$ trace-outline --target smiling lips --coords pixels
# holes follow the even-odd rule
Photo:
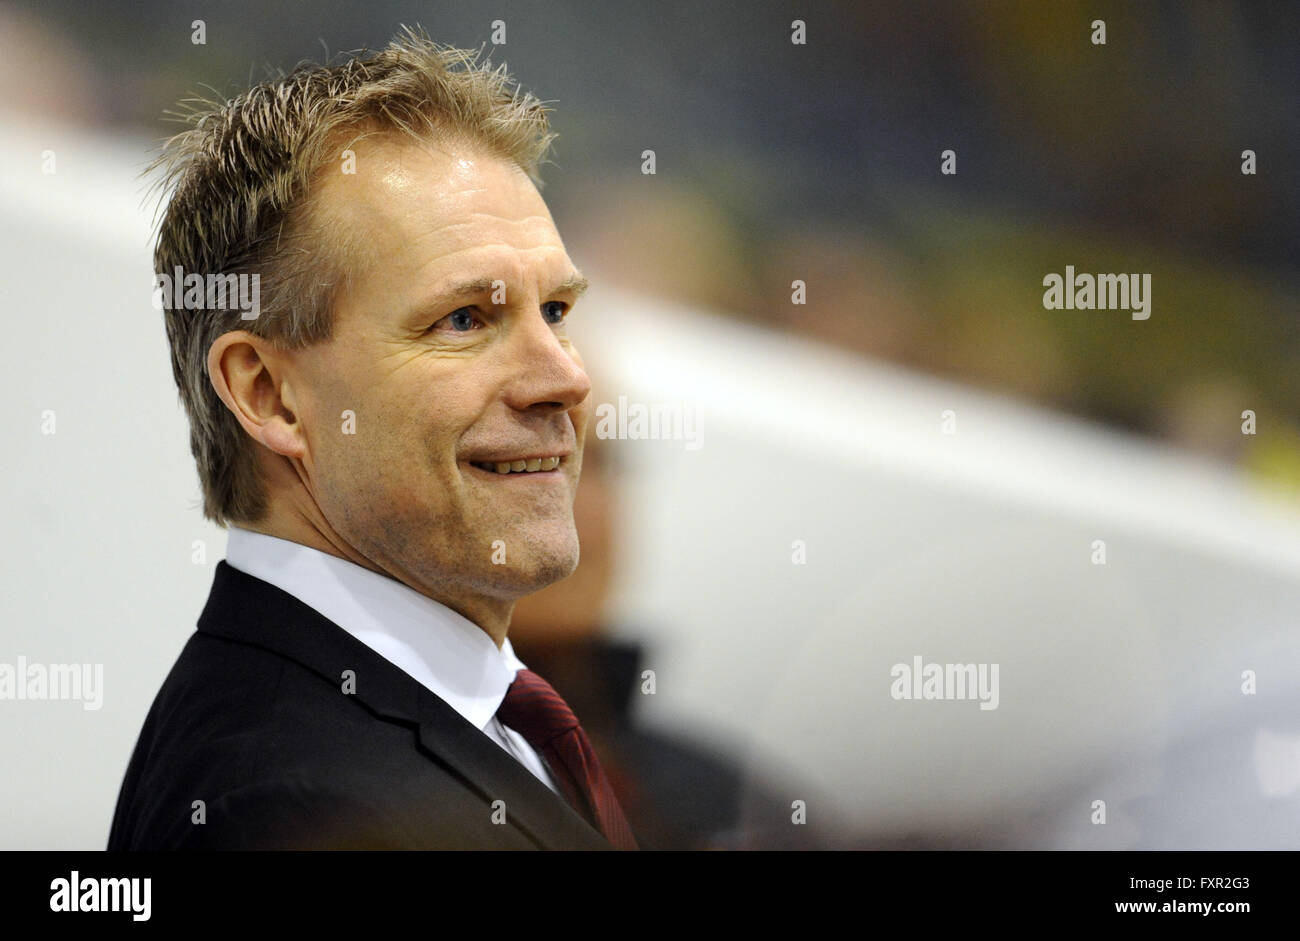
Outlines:
[[[500,462],[482,461],[470,461],[472,465],[486,471],[493,472],[500,475],[542,472],[550,471],[558,467],[562,460],[561,456],[547,456],[549,457],[534,458]]]

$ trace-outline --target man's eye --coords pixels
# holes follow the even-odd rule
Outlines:
[[[544,319],[551,324],[562,323],[568,311],[568,305],[562,302],[553,301],[542,304],[542,311]]]
[[[445,326],[456,332],[467,332],[473,329],[477,321],[470,308],[461,308],[444,317],[429,329],[433,330]]]

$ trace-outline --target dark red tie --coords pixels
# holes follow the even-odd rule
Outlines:
[[[637,850],[638,846],[612,788],[598,761],[595,751],[573,712],[550,684],[539,675],[528,669],[520,669],[497,713],[498,718],[507,726],[521,734],[547,761],[569,803],[597,828],[617,850]]]

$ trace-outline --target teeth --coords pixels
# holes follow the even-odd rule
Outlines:
[[[483,463],[478,465],[484,469],[493,470],[498,474],[504,474],[555,470],[561,462],[561,458],[557,456],[538,458],[508,462]]]

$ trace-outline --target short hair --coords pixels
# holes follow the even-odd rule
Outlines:
[[[332,64],[304,63],[225,102],[187,98],[172,115],[190,126],[167,141],[147,172],[159,173],[157,186],[169,195],[154,254],[155,272],[209,275],[259,274],[260,314],[248,321],[235,309],[185,309],[179,302],[163,306],[174,377],[190,423],[190,441],[202,488],[204,516],[220,525],[261,520],[269,506],[257,468],[256,445],[217,395],[208,375],[207,354],[213,342],[227,331],[245,329],[286,349],[301,348],[330,338],[334,302],[367,252],[364,240],[318,220],[318,178],[332,164],[341,167],[346,143],[374,134],[406,134],[423,141],[444,138],[471,141],[518,165],[540,188],[539,167],[554,139],[545,103],[520,89],[503,65],[495,69],[474,52],[432,42],[422,30],[404,28],[387,47],[375,53],[356,53]]]

